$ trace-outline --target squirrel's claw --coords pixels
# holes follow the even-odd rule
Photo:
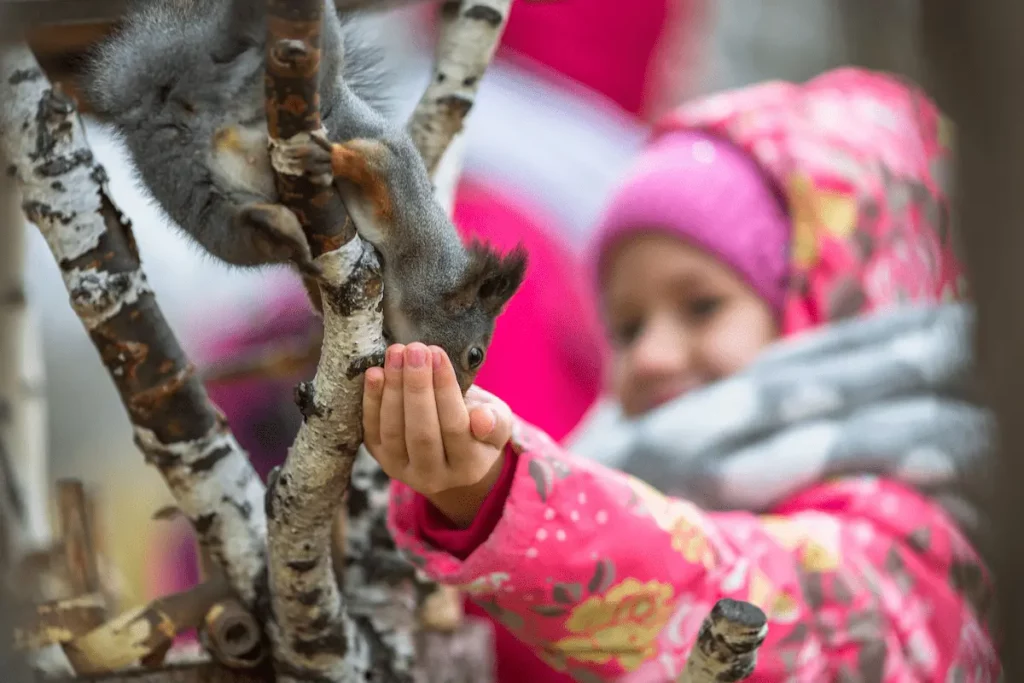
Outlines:
[[[287,166],[294,173],[300,173],[316,185],[325,187],[332,184],[334,177],[332,168],[331,143],[321,134],[311,132],[309,140],[280,147],[278,151]]]
[[[323,130],[312,131],[309,135],[312,141],[321,148],[328,152],[332,151],[333,144],[327,136],[326,132]]]
[[[331,143],[327,142],[327,147],[323,146],[318,138],[311,136],[317,144],[303,144],[294,148],[294,160],[301,169],[306,177],[313,183],[320,186],[330,186],[334,180],[332,165]]]

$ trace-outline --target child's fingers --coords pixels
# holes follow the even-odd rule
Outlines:
[[[405,438],[410,466],[421,474],[430,475],[443,470],[444,453],[433,386],[433,377],[430,351],[424,344],[416,342],[407,346],[405,350],[405,366],[403,372],[404,413],[406,428]]]
[[[386,353],[383,388],[380,413],[380,442],[387,451],[393,463],[397,466],[404,466],[408,461],[405,445],[405,426],[403,388],[404,346],[397,344],[390,347]]]
[[[363,420],[364,442],[369,445],[377,445],[381,444],[380,429],[381,406],[384,384],[384,372],[382,368],[372,367],[367,370],[364,376],[363,409]]]
[[[438,347],[431,347],[433,367],[434,391],[440,428],[445,447],[446,454],[449,455],[466,441],[469,430],[469,415],[454,370],[446,353]]]

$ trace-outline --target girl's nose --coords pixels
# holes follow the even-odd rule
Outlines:
[[[640,378],[648,381],[685,374],[689,369],[692,362],[692,353],[687,334],[679,326],[664,320],[656,320],[647,325],[642,334],[637,340],[632,351],[633,359],[633,371]]]

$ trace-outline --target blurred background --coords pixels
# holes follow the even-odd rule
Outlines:
[[[510,240],[527,232],[541,258],[535,269],[537,299],[551,328],[569,329],[563,345],[579,344],[574,325],[593,325],[593,318],[550,301],[573,283],[568,274],[612,184],[641,144],[651,120],[687,97],[773,78],[801,81],[841,64],[869,65],[920,77],[913,29],[915,2],[908,0],[565,0],[544,2],[518,1],[496,62],[485,78],[462,140],[464,176],[456,199],[456,215],[464,229]],[[151,521],[150,513],[172,501],[156,471],[146,466],[133,444],[129,424],[108,376],[71,308],[58,270],[41,238],[33,231],[27,241],[27,294],[43,350],[42,363],[47,383],[49,478],[80,477],[99,498],[99,524],[106,553],[123,575],[124,601],[132,603],[154,596],[176,581],[160,574],[174,569],[154,560],[163,545],[177,543],[168,523]],[[303,337],[314,323],[297,282],[287,271],[244,272],[217,264],[183,239],[137,184],[121,146],[102,126],[90,120],[87,129],[93,149],[109,171],[112,195],[133,222],[146,273],[165,313],[189,354],[201,365],[277,335]],[[362,19],[368,36],[383,46],[396,73],[395,116],[403,118],[412,109],[427,80],[432,58],[435,5],[423,2]],[[262,473],[287,447],[298,419],[288,399],[293,378],[272,385],[245,385],[215,396],[237,429],[248,419],[244,441]],[[77,52],[108,29],[107,23],[79,22],[60,29],[48,27],[34,38],[38,51],[54,72],[73,78]],[[563,348],[580,390],[549,430],[565,435],[595,396],[599,387],[598,349]],[[276,406],[259,417],[246,407],[265,404]]]

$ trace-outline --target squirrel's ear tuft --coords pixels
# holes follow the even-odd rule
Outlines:
[[[479,242],[473,242],[468,249],[470,259],[462,285],[459,289],[463,296],[479,303],[488,314],[497,317],[521,285],[525,276],[528,258],[526,249],[520,244],[507,254],[502,255],[491,247]]]

